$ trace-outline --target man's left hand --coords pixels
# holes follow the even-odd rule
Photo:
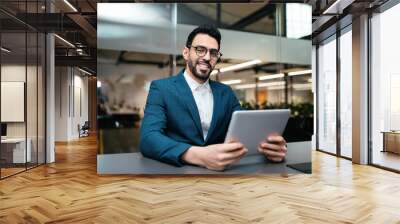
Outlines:
[[[277,135],[270,135],[272,136],[268,136],[266,140],[260,143],[259,148],[258,146],[258,151],[266,156],[268,160],[270,160],[274,162],[282,162],[284,158],[286,155],[287,150],[286,143],[285,139],[281,136]]]

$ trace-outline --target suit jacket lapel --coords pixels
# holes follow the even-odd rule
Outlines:
[[[178,91],[179,95],[179,96],[189,109],[190,113],[199,133],[203,136],[203,132],[202,130],[200,118],[197,106],[190,88],[185,79],[183,75],[183,71],[177,75],[175,82],[177,91]]]

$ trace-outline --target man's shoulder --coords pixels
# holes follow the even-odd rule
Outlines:
[[[183,75],[183,71],[182,71],[177,74],[170,76],[154,80],[151,82],[158,84],[168,84],[176,81],[179,77]]]

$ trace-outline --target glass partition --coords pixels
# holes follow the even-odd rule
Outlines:
[[[400,19],[400,3],[379,14],[374,15],[371,20],[372,38],[372,52],[371,97],[371,119],[372,123],[371,127],[372,147],[372,164],[400,171],[400,105],[398,97],[400,94],[400,69],[398,65],[398,53],[400,49],[398,42],[400,34],[396,28]]]
[[[1,103],[0,107],[1,115],[1,132],[0,157],[0,179],[12,175],[34,167],[45,162],[45,73],[45,35],[39,31],[18,19],[23,17],[29,13],[39,13],[43,12],[43,1],[1,1],[0,8],[7,10],[14,10],[16,15],[0,12],[0,37],[1,55],[0,59]]]
[[[26,46],[27,36],[25,32],[2,32],[1,37],[2,54],[1,59],[1,104],[0,108],[1,112],[2,133],[1,148],[2,169],[1,173],[3,178],[4,177],[26,170],[26,162],[31,162],[30,140],[27,145],[26,105],[25,103],[27,87],[26,83],[27,71],[27,67],[26,63],[27,57],[27,50]]]
[[[340,36],[340,123],[340,142],[341,144],[340,149],[341,155],[348,158],[352,158],[352,37],[351,26]]]
[[[336,154],[336,106],[336,98],[337,94],[336,89],[336,36],[333,36],[324,43],[319,45],[318,52],[318,95],[318,121],[318,149],[327,152]]]

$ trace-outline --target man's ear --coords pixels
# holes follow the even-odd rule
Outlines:
[[[182,51],[183,58],[186,60],[190,59],[189,58],[189,49],[186,47],[184,47]]]

